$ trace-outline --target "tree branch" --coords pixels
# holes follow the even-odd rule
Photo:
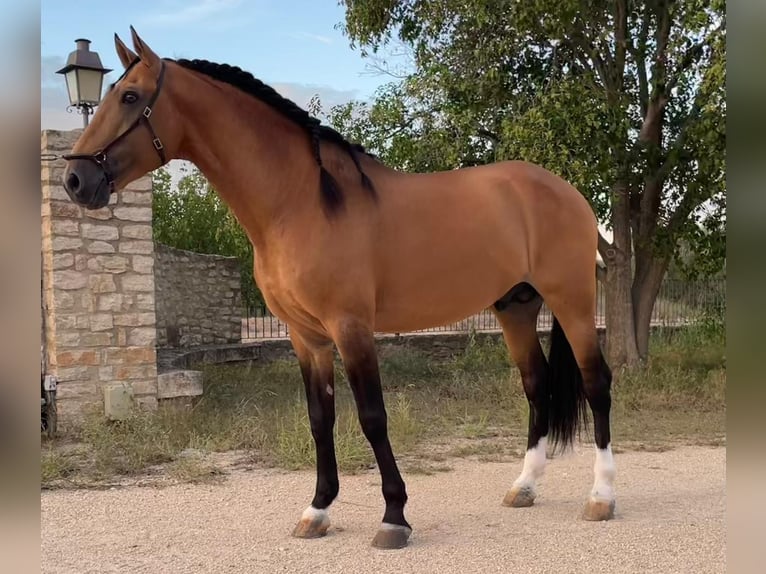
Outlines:
[[[665,87],[666,81],[666,54],[671,26],[671,22],[669,8],[669,0],[659,0],[657,7],[660,12],[657,16],[658,20],[658,26],[655,35],[655,42],[656,48],[652,70],[652,90],[651,99],[657,99],[666,93]]]
[[[678,163],[679,158],[685,144],[689,129],[692,124],[699,116],[701,109],[700,93],[698,92],[692,107],[685,121],[677,138],[670,147],[665,160],[660,166],[655,175],[656,179],[661,182],[666,178],[672,170]]]
[[[585,68],[594,67],[607,93],[611,93],[613,87],[610,82],[605,63],[601,56],[598,52],[582,26],[571,35],[576,44],[583,52],[577,51],[577,58]]]
[[[677,206],[675,210],[668,220],[665,230],[672,241],[676,233],[692,211],[698,198],[696,193],[699,183],[695,180],[687,189],[686,193]]]
[[[628,21],[628,13],[626,0],[618,0],[615,4],[615,53],[613,75],[616,90],[621,92],[623,81],[627,47],[628,47],[627,35]]]
[[[642,19],[641,26],[638,36],[638,46],[634,45],[631,39],[627,41],[627,49],[634,59],[637,70],[639,83],[639,100],[641,116],[645,117],[647,113],[649,98],[646,59],[646,53],[650,15],[648,7],[645,7]]]
[[[705,46],[709,44],[717,33],[721,31],[725,21],[725,17],[718,26],[713,30],[702,40],[693,45],[685,52],[678,65],[669,78],[665,87],[665,93],[669,95],[671,91],[675,88],[683,73],[703,55]]]

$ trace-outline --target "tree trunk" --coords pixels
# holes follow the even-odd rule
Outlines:
[[[606,321],[607,357],[611,367],[617,369],[637,363],[639,359],[636,341],[632,294],[633,277],[632,266],[632,250],[629,193],[628,188],[624,181],[616,181],[612,189],[612,213],[613,243],[610,245],[599,239],[599,251],[607,266],[605,286],[606,302]]]
[[[609,262],[604,285],[606,298],[606,328],[607,338],[606,349],[607,359],[613,370],[625,366],[633,365],[639,361],[639,355],[637,346],[632,295],[631,291],[632,279],[630,260],[616,253]]]
[[[645,360],[648,356],[651,325],[651,317],[655,302],[668,266],[668,261],[654,260],[648,264],[643,273],[636,275],[632,290],[632,300],[635,320],[636,340],[638,354],[641,360]]]

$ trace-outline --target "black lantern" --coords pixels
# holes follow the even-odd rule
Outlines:
[[[90,41],[86,39],[76,39],[77,49],[70,53],[65,67],[56,72],[65,76],[69,98],[71,106],[79,110],[84,118],[84,125],[88,126],[88,117],[92,110],[101,100],[103,77],[112,70],[103,68],[98,53],[89,50]]]

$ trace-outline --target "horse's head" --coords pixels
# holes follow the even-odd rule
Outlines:
[[[180,137],[178,126],[173,120],[174,112],[167,97],[163,97],[163,82],[165,78],[165,63],[130,27],[135,51],[130,50],[115,33],[115,48],[126,72],[109,88],[90,124],[75,144],[72,153],[64,156],[69,161],[64,174],[64,187],[73,202],[91,209],[98,209],[108,204],[111,193],[164,164],[171,158],[170,151],[176,148]]]

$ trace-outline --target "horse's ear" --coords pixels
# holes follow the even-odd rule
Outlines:
[[[138,57],[132,50],[125,45],[115,32],[114,38],[115,44],[115,48],[118,56],[124,68],[126,68],[132,64]]]
[[[135,50],[142,62],[148,67],[159,71],[161,61],[159,57],[137,34],[133,26],[130,26],[131,34]]]

